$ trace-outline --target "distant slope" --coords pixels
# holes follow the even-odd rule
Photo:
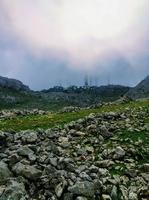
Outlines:
[[[98,86],[86,87],[79,87],[73,86],[66,89],[65,89],[61,87],[49,88],[51,89],[42,91],[42,94],[45,99],[51,102],[56,102],[54,103],[60,104],[60,103],[64,105],[77,106],[84,107],[99,103],[103,101],[105,102],[114,101],[118,99],[126,93],[131,88],[127,87],[118,85],[107,85],[109,86],[104,86],[96,87]]]
[[[7,109],[18,107],[22,107],[24,105],[29,103],[34,98],[32,94],[28,91],[23,91],[10,88],[0,86],[0,109],[9,108]]]
[[[149,97],[149,74],[145,79],[141,81],[138,85],[133,88],[130,89],[126,95],[134,99],[145,98]]]
[[[11,79],[4,77],[0,76],[0,109],[6,109],[22,107],[28,107],[33,103],[31,102],[36,102],[36,98],[37,99],[33,92],[33,91],[30,90],[28,86],[24,85],[21,81],[15,79]]]
[[[35,92],[30,90],[28,86],[26,86],[22,83],[19,81],[2,77],[0,77],[0,109],[21,108],[27,108],[31,109],[33,108],[37,108],[45,110],[49,110],[53,111],[58,110],[66,106],[70,106],[85,107],[100,103],[104,101],[105,102],[114,101],[118,99],[123,95],[129,90],[129,87],[122,86],[116,85],[101,86],[99,87],[95,86],[89,87],[78,87],[74,86],[66,88],[58,87],[50,88],[49,90],[45,90],[41,92]]]
[[[12,79],[0,76],[0,87],[2,88],[6,88],[13,89],[19,91],[19,90],[22,91],[29,91],[30,90],[28,86],[24,85],[21,81],[14,79]]]

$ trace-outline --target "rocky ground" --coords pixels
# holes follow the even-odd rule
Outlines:
[[[11,119],[16,117],[19,116],[35,115],[45,115],[49,113],[48,111],[45,111],[37,109],[30,109],[32,110],[27,109],[23,109],[21,110],[17,109],[13,109],[11,110],[4,110],[0,111],[0,119]]]
[[[149,108],[130,109],[126,108],[124,112],[114,113],[114,112],[99,114],[91,114],[87,117],[74,122],[69,123],[62,128],[59,127],[46,130],[38,129],[37,131],[5,132],[0,132],[0,200],[89,200],[149,200],[149,112]]]

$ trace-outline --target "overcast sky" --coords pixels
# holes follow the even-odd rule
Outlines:
[[[109,83],[114,84],[134,85],[149,74],[149,0],[71,0],[0,0],[0,75],[18,79],[22,81],[33,89],[38,90],[45,88],[49,88],[50,86],[63,84],[64,86],[73,84],[78,85],[83,84],[85,75],[88,74],[91,84],[105,84]]]

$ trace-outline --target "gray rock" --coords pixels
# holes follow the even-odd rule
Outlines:
[[[133,192],[130,192],[129,194],[129,198],[127,199],[132,200],[138,200],[137,194]]]
[[[107,139],[113,136],[113,132],[112,134],[105,126],[102,126],[100,131],[102,132],[100,133],[103,137],[103,138]]]
[[[68,183],[64,180],[56,186],[55,189],[56,196],[59,198],[61,197],[65,188],[67,184]]]
[[[80,148],[79,150],[78,148],[77,155],[79,156],[88,154],[87,153],[87,152],[85,148]]]
[[[78,195],[88,197],[94,197],[94,191],[95,193],[94,188],[94,184],[88,181],[83,181],[85,182],[76,182],[75,185],[72,186],[68,188],[68,191],[76,195]]]
[[[129,177],[133,178],[137,176],[137,171],[133,169],[125,169],[124,171],[125,175],[129,176]]]
[[[107,168],[113,165],[115,163],[113,161],[109,160],[104,160],[100,161],[97,161],[96,160],[95,165],[101,168]]]
[[[13,165],[21,160],[20,159],[20,158],[18,154],[16,153],[15,153],[9,156],[9,165]]]
[[[149,163],[146,163],[142,165],[141,168],[142,168],[144,172],[149,172]]]
[[[22,138],[23,142],[30,143],[35,143],[37,141],[38,137],[36,132],[32,132],[26,131],[21,134],[23,135]]]
[[[72,136],[81,137],[81,136],[85,136],[85,133],[80,131],[75,131],[71,133]]]
[[[26,165],[25,165],[21,163],[17,163],[14,167],[13,165],[13,169],[12,169],[15,174],[22,176],[31,180],[36,180],[41,176],[42,172],[35,167],[34,166]]]
[[[76,200],[89,200],[85,197],[77,197]]]
[[[124,157],[125,156],[125,152],[122,147],[118,146],[115,150],[114,160],[115,159],[119,159]]]
[[[109,171],[107,169],[103,168],[99,168],[98,171],[99,175],[105,177],[109,174]]]
[[[37,161],[36,160],[36,155],[34,154],[29,154],[28,157],[31,162]]]
[[[91,181],[92,180],[88,174],[85,173],[87,172],[81,172],[79,176],[82,180],[87,181]]]
[[[7,164],[1,161],[0,164],[0,184],[3,183],[5,183],[7,180],[8,179],[12,176],[12,174],[8,168]]]
[[[118,198],[118,191],[116,186],[114,185],[112,189],[111,194],[112,200],[117,200]]]
[[[128,190],[124,185],[120,185],[120,189],[123,199],[128,199]]]
[[[148,182],[149,182],[149,173],[142,173],[141,175],[144,179],[145,180]]]
[[[64,196],[64,200],[73,200],[73,194],[71,193],[65,193]]]
[[[88,131],[86,132],[92,133],[96,133],[97,129],[97,126],[94,124],[89,125],[86,129]]]
[[[17,152],[19,154],[17,155],[24,156],[29,156],[30,154],[34,154],[34,152],[27,146],[23,146],[19,148]]]
[[[0,197],[0,200],[25,200],[29,199],[27,197],[27,195],[24,184],[22,183],[17,182],[19,181],[14,180],[10,180],[5,189]]]
[[[109,195],[103,194],[102,196],[102,200],[112,200],[110,196]]]
[[[56,167],[58,163],[58,159],[56,158],[49,158],[48,160],[50,164]]]

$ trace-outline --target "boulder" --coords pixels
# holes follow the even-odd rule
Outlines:
[[[15,174],[22,176],[28,179],[36,181],[34,180],[36,180],[41,176],[42,172],[34,166],[26,165],[23,164],[19,162],[20,163],[18,163],[12,167],[14,168],[12,169]]]
[[[94,197],[94,191],[95,193],[94,189],[94,185],[93,183],[88,181],[83,181],[85,182],[76,182],[75,185],[72,186],[68,188],[68,191],[75,195],[89,197]]]
[[[27,158],[30,154],[34,154],[34,152],[27,146],[23,146],[19,148],[17,152],[19,154],[17,155],[23,156],[27,156]]]
[[[22,141],[26,143],[35,143],[37,141],[38,137],[36,132],[32,132],[26,131],[23,133],[22,134]]]
[[[125,150],[123,150],[123,148],[119,146],[115,149],[115,152],[114,159],[120,159],[124,157],[125,155]]]
[[[3,183],[5,183],[12,175],[12,174],[8,168],[8,165],[2,161],[0,163],[0,184]]]
[[[0,200],[28,200],[28,198],[25,188],[24,184],[19,182],[18,181],[14,179],[15,180],[11,179],[13,180],[10,180],[5,189],[0,197]]]

